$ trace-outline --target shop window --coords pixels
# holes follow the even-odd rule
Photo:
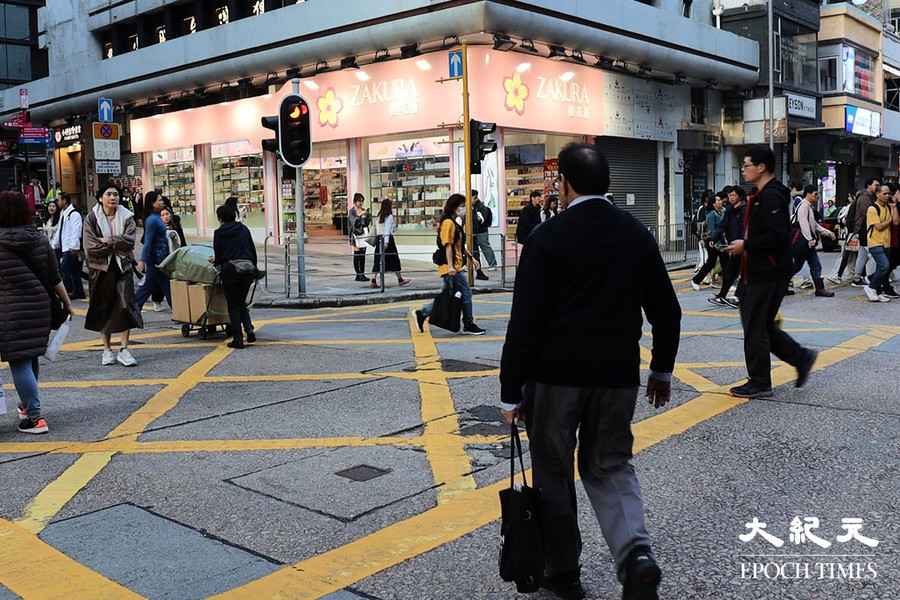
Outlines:
[[[819,88],[822,93],[834,93],[840,91],[838,72],[838,57],[818,58],[819,72]]]
[[[900,79],[894,78],[889,79],[885,79],[885,108],[895,111],[900,111]]]
[[[451,192],[450,163],[448,137],[443,137],[377,142],[369,145],[369,170],[373,215],[378,212],[380,202],[386,198],[391,199],[394,207],[393,211],[398,225],[404,228],[432,228],[435,220],[440,214],[444,202]]]
[[[213,199],[215,206],[222,205],[229,196],[237,196],[242,219],[249,228],[266,229],[263,178],[262,154],[256,151],[255,147],[246,142],[234,142],[236,143],[212,145]]]
[[[180,216],[183,228],[192,229],[196,227],[196,209],[194,187],[194,155],[193,148],[180,149],[153,153],[153,187],[169,198],[175,212]]]

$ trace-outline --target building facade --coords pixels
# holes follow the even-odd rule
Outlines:
[[[269,0],[138,1],[62,0],[41,10],[42,40],[49,51],[50,76],[28,84],[32,119],[55,128],[54,171],[64,188],[90,199],[102,181],[112,176],[144,191],[158,187],[171,198],[188,231],[205,237],[214,227],[214,209],[230,195],[237,195],[255,236],[282,239],[296,230],[295,174],[259,145],[270,132],[261,127],[260,116],[270,115],[297,77],[313,112],[313,155],[303,172],[304,209],[309,228],[338,231],[353,193],[363,193],[369,203],[386,198],[394,200],[403,234],[411,245],[431,239],[431,220],[448,195],[464,188],[461,83],[452,78],[456,50],[467,44],[472,118],[497,123],[498,152],[487,157],[475,185],[495,212],[499,232],[512,229],[523,202],[533,189],[551,193],[556,178],[555,155],[570,141],[597,141],[611,157],[615,201],[653,228],[683,224],[699,191],[733,182],[720,144],[720,118],[725,90],[753,88],[759,77],[759,44],[718,28],[713,0],[573,3],[550,0],[400,0],[391,3],[345,0],[339,12],[322,0],[295,3]],[[122,131],[120,172],[100,174],[92,145],[99,98],[112,98]],[[17,90],[0,91],[5,111],[14,109]]]

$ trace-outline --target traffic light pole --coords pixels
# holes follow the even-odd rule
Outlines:
[[[472,156],[469,97],[467,52],[469,47],[464,43],[462,47],[462,68],[464,123],[465,171],[466,218],[465,227],[467,248],[470,255],[474,254],[473,218],[471,172]],[[471,288],[475,282],[475,271],[472,261],[467,261],[468,269],[468,281]]]
[[[299,293],[300,297],[304,297],[307,292],[307,286],[305,270],[305,206],[302,173],[303,175],[303,171],[302,167],[296,167],[295,196],[295,211],[297,222],[296,232],[297,236],[297,256],[298,278]],[[300,94],[300,79],[292,79],[293,94]]]

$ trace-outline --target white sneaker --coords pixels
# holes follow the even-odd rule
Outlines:
[[[161,312],[165,310],[164,304],[156,302],[153,302],[153,311],[156,312]]]
[[[131,367],[137,365],[137,362],[131,354],[127,348],[121,348],[117,355],[117,359],[120,364],[126,367]]]
[[[879,294],[877,298],[877,301],[883,303],[891,302],[892,299],[888,296],[884,294]]]
[[[867,285],[862,288],[867,298],[871,302],[879,302],[879,295],[875,292],[876,291]]]
[[[116,360],[115,354],[109,349],[105,349],[103,352],[101,363],[102,366],[109,366],[115,364]]]
[[[813,287],[813,281],[809,279],[805,279],[800,283],[799,287],[802,289],[809,289]]]
[[[841,278],[836,275],[832,275],[827,277],[827,280],[831,283],[835,285],[841,285],[843,282],[842,278]]]
[[[694,291],[699,291],[701,290],[701,286],[695,282],[693,281],[691,281],[691,285]]]

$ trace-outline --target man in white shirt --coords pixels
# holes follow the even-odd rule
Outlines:
[[[81,276],[82,270],[81,252],[83,227],[83,218],[72,202],[68,194],[60,193],[57,202],[61,214],[57,234],[57,247],[60,254],[60,269],[64,284],[71,299],[85,299],[85,294]]]

